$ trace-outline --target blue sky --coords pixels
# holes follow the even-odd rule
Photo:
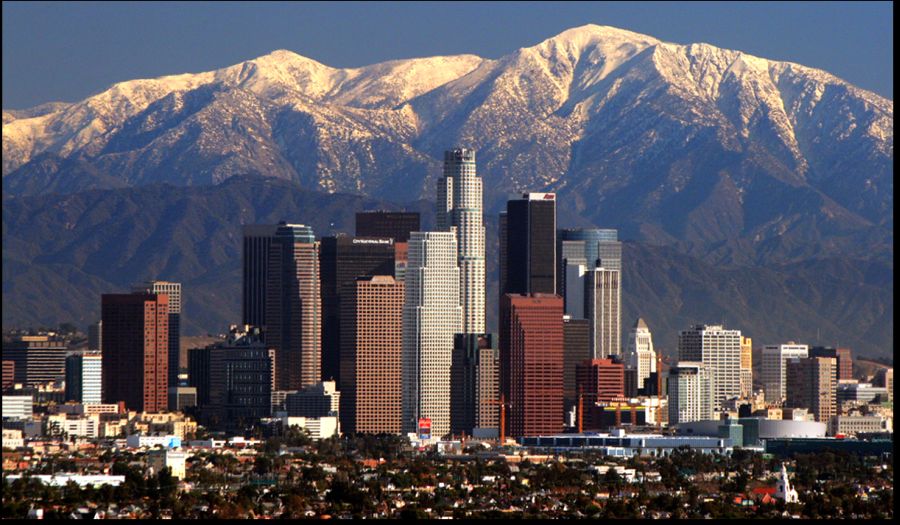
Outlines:
[[[774,2],[710,3],[706,2],[636,3],[579,2],[569,3],[516,2],[252,3],[117,3],[95,2],[52,3],[2,2],[2,107],[23,108],[49,101],[76,101],[123,80],[216,69],[265,54],[275,49],[288,49],[334,67],[354,67],[397,58],[468,53],[494,59],[521,47],[531,46],[568,28],[591,23],[616,26],[677,43],[703,42],[772,59],[792,61],[826,70],[864,88],[893,99],[893,5],[889,2]]]

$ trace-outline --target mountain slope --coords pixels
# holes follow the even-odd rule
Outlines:
[[[459,143],[476,149],[488,209],[497,211],[511,191],[553,190],[570,199],[585,222],[619,228],[624,236],[656,244],[686,245],[707,261],[745,264],[800,261],[798,253],[843,257],[849,250],[892,261],[893,175],[893,102],[855,87],[823,71],[703,44],[677,45],[616,28],[591,25],[575,28],[492,61],[469,55],[400,60],[354,69],[337,69],[284,50],[215,71],[124,82],[81,102],[3,113],[3,193],[13,195],[168,182],[177,185],[217,184],[238,173],[285,179],[319,191],[356,193],[397,201],[432,198],[443,150]]]
[[[184,334],[220,333],[229,323],[240,322],[241,224],[284,220],[311,224],[318,236],[341,231],[353,234],[354,211],[370,209],[411,209],[421,211],[424,229],[433,225],[433,203],[420,201],[405,206],[347,194],[325,194],[302,189],[289,181],[236,176],[213,188],[187,188],[168,185],[7,199],[3,207],[3,327],[38,325],[54,326],[69,320],[83,326],[98,319],[101,293],[125,292],[133,282],[150,279],[166,279],[184,283]],[[893,349],[893,271],[890,264],[856,259],[811,259],[802,263],[761,267],[725,268],[708,264],[670,248],[628,242],[624,243],[623,327],[627,328],[638,315],[646,319],[657,345],[673,355],[678,331],[695,322],[720,322],[741,329],[759,344],[798,340],[836,344],[851,346],[856,355],[887,356]],[[487,216],[487,325],[496,329],[497,297],[497,216]],[[561,211],[559,225],[567,228],[578,218]]]

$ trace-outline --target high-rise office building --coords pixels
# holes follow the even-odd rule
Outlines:
[[[556,202],[554,193],[524,193],[522,198],[508,201],[505,222],[505,249],[501,249],[501,268],[505,269],[505,279],[500,294],[528,294],[533,293],[556,294]]]
[[[21,336],[15,340],[3,343],[2,352],[3,358],[14,362],[14,382],[29,386],[34,386],[63,379],[65,375],[65,361],[68,351],[66,343],[63,339],[45,335]]]
[[[602,266],[609,269],[621,270],[621,243],[618,239],[618,232],[614,229],[592,229],[559,229],[557,236],[557,293],[565,297],[566,285],[566,277],[563,271],[567,264],[584,264],[588,270]]]
[[[502,298],[507,292],[507,244],[508,240],[507,229],[507,211],[501,211],[498,218],[499,260],[498,305],[502,304]]]
[[[500,325],[501,334],[500,343],[501,390],[509,404],[507,428],[509,435],[516,437],[560,433],[563,429],[563,302],[561,297],[550,294],[507,294],[502,298]]]
[[[816,346],[809,349],[809,357],[831,357],[837,359],[838,375],[838,381],[852,380],[853,378],[851,350],[848,348],[836,348],[830,347]]]
[[[695,325],[690,329],[679,332],[678,341],[678,352],[680,361],[703,362],[708,368],[712,385],[713,409],[717,412],[721,409],[724,401],[740,396],[740,369],[741,349],[740,344],[741,330],[727,330],[721,325]]]
[[[405,297],[403,311],[403,348],[402,352],[403,390],[403,429],[405,433],[417,431],[419,419],[430,419],[432,435],[442,436],[450,432],[450,366],[455,334],[460,333],[462,326],[462,311],[459,298],[459,269],[457,265],[457,241],[455,232],[413,232],[409,241],[408,264],[405,280]]]
[[[80,403],[102,403],[102,355],[94,350],[89,352],[69,355],[66,359],[65,401],[76,401]]]
[[[420,214],[416,212],[379,211],[356,212],[356,220],[355,235],[361,237],[392,238],[398,243],[407,243],[412,232],[420,230]]]
[[[565,412],[570,412],[577,402],[576,366],[580,363],[593,358],[590,349],[590,328],[588,319],[574,318],[565,314],[563,318],[563,360],[564,364],[563,379],[564,402]]]
[[[499,357],[498,340],[496,334],[461,334],[456,333],[451,366],[451,433],[473,435],[489,431],[493,434],[499,427],[499,408],[496,403],[499,398]]]
[[[150,281],[142,284],[135,285],[132,290],[133,293],[164,294],[168,295],[169,314],[168,323],[168,385],[177,386],[178,381],[177,377],[180,370],[180,332],[182,308],[182,287],[181,283],[162,281]]]
[[[815,416],[816,421],[828,423],[831,417],[837,414],[837,365],[836,358],[828,357],[809,357],[807,358],[793,358],[787,361],[787,379],[785,407],[800,408],[808,408]]]
[[[203,419],[211,428],[220,429],[239,430],[247,428],[260,419],[270,415],[271,403],[271,393],[273,389],[274,350],[267,347],[261,337],[261,330],[246,325],[242,327],[232,326],[227,340],[208,347],[209,363],[208,386],[209,403],[202,408]]]
[[[741,336],[741,375],[740,379],[741,389],[741,397],[745,399],[749,399],[753,393],[752,351],[752,338]]]
[[[202,407],[206,407],[211,404],[210,395],[210,368],[211,346],[200,348],[192,348],[188,350],[188,382],[190,387],[194,387],[197,393],[196,402],[196,406]]]
[[[485,319],[485,230],[483,224],[483,212],[482,179],[476,175],[475,150],[463,148],[445,151],[443,177],[437,181],[437,229],[441,231],[450,231],[455,228],[457,239],[458,253],[457,258],[460,271],[460,298],[463,311],[463,324],[462,333],[484,333]]]
[[[335,380],[340,385],[341,319],[341,304],[344,285],[353,284],[357,277],[380,275],[393,276],[395,268],[395,250],[393,238],[352,237],[344,235],[322,237],[320,244],[320,261],[322,316],[322,380]]]
[[[787,360],[795,358],[806,358],[808,354],[808,345],[790,342],[785,344],[764,346],[761,355],[761,380],[764,389],[766,401],[770,403],[781,403],[786,397]]]
[[[337,386],[340,393],[340,422],[343,432],[400,434],[402,413],[402,361],[404,282],[398,282],[389,275],[377,275],[370,277],[360,277],[344,285],[341,298],[340,381]]]
[[[644,382],[649,379],[652,373],[657,371],[656,364],[656,354],[653,347],[652,335],[645,321],[640,317],[635,323],[629,335],[628,348],[625,358],[626,367],[636,371],[635,385],[637,389],[645,389]]]
[[[99,321],[88,326],[88,350],[102,351],[102,321]]]
[[[885,388],[887,391],[888,401],[892,402],[893,398],[893,368],[882,368],[877,371],[873,380],[873,385]]]
[[[708,367],[700,362],[681,361],[669,369],[669,374],[667,385],[669,420],[669,426],[693,421],[700,421],[713,419],[712,392],[712,382]]]
[[[621,339],[620,328],[621,324],[620,289],[620,271],[599,267],[588,271],[585,287],[585,313],[590,323],[591,339],[591,350],[594,359],[603,359],[612,356],[621,356]]]
[[[169,316],[168,295],[164,294],[103,294],[101,307],[103,348],[102,359],[103,403],[117,403],[123,400],[127,409],[142,412],[163,412],[167,410],[168,368],[168,322]]]
[[[278,225],[243,225],[242,230],[243,235],[242,256],[242,324],[259,327],[265,329],[266,323],[266,314],[265,305],[269,266],[268,261],[270,250]]]
[[[606,402],[624,399],[625,393],[624,364],[610,359],[590,359],[576,365],[576,387],[585,403]]]
[[[304,225],[287,224],[282,221],[277,229],[269,250],[265,305],[266,326],[263,333],[266,346],[275,349],[276,361],[277,390],[295,390],[321,381],[321,335],[322,314],[320,288],[319,247],[311,227]]]
[[[585,291],[587,287],[587,265],[579,259],[566,258],[566,263],[563,269],[564,277],[562,280],[567,285],[564,291],[560,294],[564,299],[565,314],[576,319],[587,319],[587,315],[585,309]],[[563,243],[564,249],[567,243]]]

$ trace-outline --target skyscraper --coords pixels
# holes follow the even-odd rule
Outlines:
[[[838,375],[838,381],[853,380],[851,350],[848,348],[836,348],[830,347],[816,346],[809,349],[809,357],[831,357],[837,359]]]
[[[797,344],[792,341],[785,344],[764,346],[762,353],[761,379],[764,389],[766,401],[770,403],[779,403],[785,399],[786,395],[787,360],[795,358],[806,358],[808,354],[808,346],[804,344]]]
[[[272,375],[274,367],[274,351],[263,342],[258,328],[245,325],[243,327],[231,326],[227,340],[210,346],[206,349],[209,356],[208,392],[209,401],[202,411],[204,421],[215,429],[243,430],[261,418],[268,417],[271,409]]]
[[[451,367],[451,432],[455,434],[463,433],[470,435],[489,429],[495,431],[499,429],[498,406],[496,402],[499,398],[499,357],[498,340],[496,334],[456,334]]]
[[[102,403],[102,357],[100,353],[95,351],[85,353],[69,355],[66,359],[65,401],[76,401],[82,403]]]
[[[679,360],[683,361],[702,362],[708,369],[712,386],[711,390],[713,398],[712,403],[713,409],[717,412],[721,409],[724,401],[740,396],[740,369],[741,349],[740,344],[741,330],[727,330],[721,325],[695,325],[690,329],[679,332],[678,343]]]
[[[281,222],[277,229],[269,250],[265,306],[266,325],[264,335],[267,346],[275,349],[276,361],[277,390],[296,390],[321,381],[321,298],[320,294],[319,245],[316,241],[311,226],[290,224]]]
[[[356,212],[356,220],[355,235],[359,237],[393,238],[395,242],[407,243],[412,232],[420,230],[420,216],[418,212],[397,212],[380,210],[376,211]]]
[[[557,292],[564,296],[566,287],[565,276],[562,271],[567,264],[584,264],[588,270],[601,266],[611,269],[621,269],[621,244],[618,240],[618,233],[616,229],[605,229],[591,228],[589,229],[559,229],[557,237]],[[603,256],[601,264],[601,252]]]
[[[268,279],[268,261],[270,248],[276,232],[278,225],[243,225],[242,266],[243,275],[242,288],[242,324],[265,328],[266,322],[265,302],[266,298],[266,286]]]
[[[579,363],[593,358],[590,349],[590,328],[588,320],[576,318],[566,315],[563,319],[563,344],[564,364],[563,379],[565,412],[568,413],[577,402],[576,368]]]
[[[450,367],[455,334],[460,332],[462,327],[462,311],[459,298],[459,269],[457,265],[457,246],[456,233],[452,232],[413,232],[409,241],[408,264],[405,280],[405,298],[403,310],[403,386],[403,432],[416,432],[418,419],[431,419],[431,434],[441,437],[450,431]]]
[[[510,435],[516,437],[560,433],[563,429],[563,298],[550,294],[508,294],[502,298],[500,325],[501,334],[500,343],[501,390],[509,404],[507,429]]]
[[[501,248],[501,268],[505,270],[505,282],[500,294],[556,293],[556,202],[554,193],[524,193],[521,199],[515,199],[507,202],[505,237],[505,250]]]
[[[626,367],[636,371],[636,389],[643,389],[645,380],[649,378],[651,374],[657,371],[656,364],[656,354],[653,347],[652,336],[650,331],[647,325],[643,319],[639,318],[635,323],[629,335],[628,348],[625,358]]]
[[[334,380],[340,385],[341,317],[341,304],[344,285],[353,284],[357,278],[376,275],[393,276],[395,269],[395,250],[393,238],[352,237],[344,235],[322,237],[320,244],[320,265],[322,308],[323,313],[322,326],[322,380]]]
[[[14,362],[14,381],[28,387],[63,379],[65,375],[65,361],[68,350],[66,343],[62,338],[43,335],[35,336],[21,336],[16,340],[3,343],[2,352],[3,358]]]
[[[168,330],[168,385],[177,386],[178,382],[177,378],[180,368],[180,324],[182,309],[182,290],[181,283],[162,281],[151,281],[136,285],[132,289],[133,293],[167,294],[169,307]]]
[[[102,395],[105,403],[117,403],[123,400],[128,410],[151,412],[163,412],[167,410],[168,400],[168,321],[169,315],[168,294],[136,294],[103,294],[101,307],[103,350],[102,355]]]
[[[741,386],[741,398],[748,398],[752,396],[753,390],[752,354],[752,338],[741,336],[741,376],[740,380]]]
[[[669,375],[667,383],[669,418],[669,426],[687,422],[713,419],[712,392],[712,382],[708,368],[701,362],[680,361],[669,369]]]
[[[441,231],[450,231],[455,227],[458,243],[458,265],[460,269],[460,298],[463,311],[463,333],[483,333],[485,324],[485,230],[483,224],[482,180],[476,175],[475,150],[461,148],[445,151],[443,177],[437,182],[437,229]]]
[[[398,282],[388,274],[356,278],[353,282],[344,284],[341,300],[340,379],[338,386],[340,393],[340,423],[344,432],[401,434],[402,428],[402,361],[404,282]]]
[[[102,351],[102,321],[99,321],[88,326],[88,349],[91,350]]]
[[[588,271],[584,298],[585,302],[585,314],[590,322],[591,342],[591,350],[594,359],[603,359],[612,356],[621,356],[620,311],[620,270],[599,267]]]
[[[815,416],[817,422],[829,423],[831,417],[837,414],[837,359],[830,357],[809,357],[807,358],[792,358],[787,361],[787,379],[785,407],[802,408],[808,408]]]

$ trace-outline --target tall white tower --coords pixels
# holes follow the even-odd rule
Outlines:
[[[762,353],[761,379],[764,389],[766,401],[772,403],[782,402],[787,396],[787,360],[808,357],[808,345],[796,343],[792,341],[785,344],[771,345],[764,346]]]
[[[641,317],[636,322],[629,335],[628,349],[626,355],[626,366],[630,369],[637,370],[637,384],[638,388],[644,387],[644,381],[649,378],[651,373],[656,372],[656,354],[653,347],[652,336],[650,331],[647,325]]]
[[[590,322],[590,342],[593,359],[601,359],[608,358],[613,355],[621,357],[620,344],[620,303],[620,270],[598,267],[586,272],[585,296],[585,313]]]
[[[695,325],[691,329],[680,331],[678,339],[678,348],[679,360],[697,362],[701,362],[706,365],[709,370],[712,385],[713,407],[716,412],[720,411],[725,400],[740,397],[741,343],[741,330],[727,330],[721,325]]]
[[[460,301],[463,311],[462,333],[484,333],[485,327],[485,229],[483,225],[483,211],[482,180],[476,175],[475,150],[457,147],[456,149],[445,151],[443,174],[437,185],[437,213],[436,222],[438,231],[447,231],[456,227],[458,246],[457,264],[460,270]]]
[[[419,418],[430,418],[432,435],[442,436],[450,432],[450,372],[455,333],[459,333],[462,325],[462,309],[459,298],[460,270],[457,265],[457,246],[456,231],[446,232],[412,232],[409,240],[408,261],[405,277],[405,299],[403,309],[402,374],[402,403],[403,433],[415,432]]]

